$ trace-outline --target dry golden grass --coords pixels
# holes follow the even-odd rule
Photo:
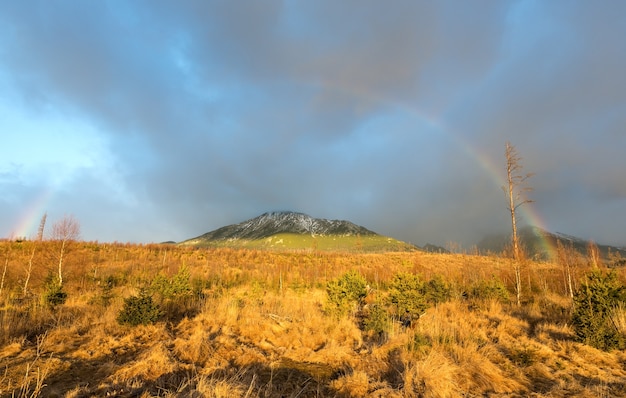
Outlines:
[[[460,396],[461,392],[460,386],[456,385],[459,372],[459,368],[441,349],[433,349],[427,354],[425,358],[415,361],[410,361],[407,365],[403,375],[404,383],[404,395],[407,397],[415,397],[444,398]]]
[[[68,253],[66,266],[68,301],[52,310],[41,303],[47,264],[54,255],[53,242],[42,242],[36,253],[37,276],[33,275],[27,298],[22,296],[23,272],[34,242],[24,242],[11,248],[11,267],[0,304],[0,396],[98,397],[102,396],[175,397],[437,397],[482,396],[507,397],[626,396],[626,352],[604,352],[576,343],[569,323],[572,302],[565,294],[560,268],[548,263],[529,263],[523,270],[525,305],[519,307],[494,300],[465,299],[463,293],[476,283],[497,277],[511,288],[513,277],[509,260],[495,257],[417,253],[360,254],[271,252],[223,249],[199,250],[157,245],[141,246],[110,244],[76,243]],[[395,322],[383,337],[361,330],[356,316],[333,317],[324,312],[326,282],[356,268],[370,283],[369,305],[385,299],[387,286],[397,272],[415,272],[427,280],[438,274],[453,286],[452,299],[431,308],[409,329]],[[126,299],[160,273],[170,278],[185,263],[204,296],[185,305],[192,310],[152,325],[134,327],[118,325],[116,318]],[[109,306],[97,303],[108,276],[115,280]],[[616,325],[623,321],[623,308],[613,314]]]
[[[611,319],[614,325],[618,332],[624,336],[626,336],[626,306],[619,302],[619,305],[613,309],[613,311],[611,315]]]

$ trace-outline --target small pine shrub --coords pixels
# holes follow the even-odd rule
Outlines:
[[[615,272],[604,273],[599,270],[595,270],[586,275],[574,296],[574,307],[572,321],[576,336],[578,341],[602,350],[621,349],[626,347],[626,339],[613,321],[613,316],[615,309],[623,305],[626,301],[626,289],[618,280]]]
[[[178,271],[173,277],[171,281],[171,291],[173,296],[176,297],[190,296],[192,294],[191,275],[188,267],[183,264]]]
[[[508,290],[503,282],[495,276],[489,280],[482,280],[473,286],[470,291],[470,297],[474,299],[485,300],[496,300],[502,303],[508,303],[510,299]]]
[[[105,308],[109,306],[114,296],[113,293],[113,288],[116,282],[114,276],[108,276],[101,285],[101,293],[90,301],[91,304],[99,305]]]
[[[117,320],[119,324],[126,324],[132,326],[152,324],[156,322],[161,317],[161,312],[158,305],[154,303],[152,298],[148,293],[146,289],[141,289],[138,296],[131,296],[125,299],[124,306],[118,315]]]
[[[388,312],[385,306],[379,303],[375,303],[370,306],[369,311],[363,322],[363,329],[368,332],[371,332],[379,336],[381,336],[388,332],[391,328],[391,320]]]
[[[190,272],[186,265],[182,265],[176,275],[175,275],[170,279],[161,274],[156,275],[151,284],[150,289],[152,292],[157,294],[164,299],[171,299],[183,297],[191,295],[193,290],[190,280]]]
[[[154,294],[160,304],[162,311],[161,315],[171,321],[177,321],[187,316],[192,316],[199,311],[202,300],[202,281],[194,281],[195,287],[192,282],[190,272],[187,266],[183,264],[172,278],[168,278],[161,274],[155,276],[150,286],[150,292]]]
[[[403,318],[403,324],[410,325],[411,321],[418,318],[428,307],[425,291],[425,286],[418,275],[403,272],[395,275],[390,283],[389,294],[389,300],[395,307],[396,315]]]
[[[45,305],[51,308],[54,308],[59,305],[63,305],[67,299],[67,293],[64,291],[62,286],[59,282],[58,278],[49,274],[46,280],[45,284],[45,288],[42,299]]]
[[[451,288],[449,284],[445,281],[441,275],[437,275],[427,283],[424,287],[426,298],[428,302],[435,305],[441,303],[448,301],[451,297]]]
[[[334,315],[341,316],[355,310],[355,307],[359,305],[367,293],[367,283],[364,277],[355,270],[348,272],[338,279],[329,281],[326,287],[327,295],[327,312]]]
[[[151,283],[149,288],[150,292],[164,299],[172,296],[170,281],[167,277],[159,273],[153,279]]]

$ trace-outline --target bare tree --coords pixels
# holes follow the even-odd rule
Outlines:
[[[45,225],[47,217],[47,213],[43,213],[45,214],[42,216],[38,230],[37,239],[37,241],[41,242],[43,240],[44,232]]]
[[[52,240],[60,242],[60,251],[58,269],[59,286],[62,286],[63,281],[62,270],[64,255],[67,248],[68,244],[78,239],[80,235],[80,225],[76,219],[71,215],[65,217],[54,224],[52,228]]]
[[[519,237],[517,231],[517,225],[516,212],[518,208],[524,204],[534,202],[525,195],[533,190],[526,185],[527,180],[534,175],[532,173],[522,174],[522,169],[521,158],[517,153],[516,149],[510,142],[506,142],[505,146],[505,150],[507,177],[507,186],[502,187],[507,199],[507,208],[510,212],[512,229],[512,242],[515,267],[516,285],[517,304],[520,305],[521,288],[521,251]]]
[[[557,240],[557,257],[558,261],[563,267],[564,278],[564,282],[565,290],[572,300],[574,296],[574,287],[573,268],[575,264],[577,255],[576,251],[574,249],[571,241],[569,247],[567,247],[560,241],[562,240]]]
[[[5,278],[7,271],[10,258],[11,250],[11,246],[12,242],[8,242],[10,243],[5,247],[7,247],[5,259],[4,266],[1,279],[0,282],[0,296],[2,295],[3,287],[4,289]]]
[[[587,246],[587,253],[590,261],[594,269],[598,268],[598,267],[601,263],[601,258],[598,246],[596,244],[594,241],[589,241],[588,245]]]
[[[31,277],[32,271],[33,261],[35,254],[36,248],[38,244],[37,242],[41,242],[43,240],[45,225],[47,218],[47,213],[44,213],[40,221],[40,224],[38,229],[37,240],[35,243],[34,241],[26,272],[26,275],[23,288],[23,295],[25,296],[27,292],[28,285]]]
[[[28,266],[26,271],[26,275],[23,288],[23,295],[26,296],[29,282],[32,274],[33,259],[34,259],[36,248],[37,245],[33,241],[33,245],[30,257],[29,258]]]

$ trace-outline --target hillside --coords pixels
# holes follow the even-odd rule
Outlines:
[[[312,217],[303,213],[284,211],[280,212],[268,212],[259,216],[237,224],[225,226],[180,243],[184,246],[215,247],[250,248],[255,249],[321,250],[337,251],[414,251],[417,247],[398,240],[378,234],[366,228],[344,220],[330,220]]]

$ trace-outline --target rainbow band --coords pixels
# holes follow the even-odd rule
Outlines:
[[[339,92],[357,98],[363,98],[374,103],[378,103],[414,116],[420,120],[433,127],[439,132],[446,136],[481,167],[493,180],[500,187],[508,185],[503,173],[499,174],[496,170],[504,169],[504,142],[502,142],[502,166],[496,165],[487,154],[482,154],[468,141],[464,139],[461,134],[457,134],[449,127],[445,126],[439,118],[426,114],[420,110],[406,103],[376,94],[366,89],[347,85],[341,82],[326,80],[318,80],[316,81],[301,81],[301,83],[317,88]],[[518,209],[524,217],[532,225],[547,231],[543,219],[532,204],[526,204]],[[551,259],[555,258],[556,250],[553,244],[541,233],[539,237],[542,249]]]
[[[51,187],[47,187],[40,192],[40,193],[33,201],[29,203],[25,210],[21,213],[11,232],[15,238],[31,238],[35,236],[40,221],[45,212],[45,210],[52,198],[53,190]]]
[[[503,174],[501,175],[495,172],[498,168],[488,156],[482,155],[464,139],[457,135],[456,140],[464,145],[461,146],[465,151],[473,159],[490,175],[499,186],[507,186],[508,184]],[[537,227],[545,231],[548,231],[542,218],[532,203],[527,203],[517,209],[528,221],[530,225]],[[547,239],[543,233],[538,235],[542,251],[547,254],[549,259],[556,259],[556,249],[552,243]],[[505,160],[503,154],[503,166]],[[501,167],[504,171],[504,166]]]

